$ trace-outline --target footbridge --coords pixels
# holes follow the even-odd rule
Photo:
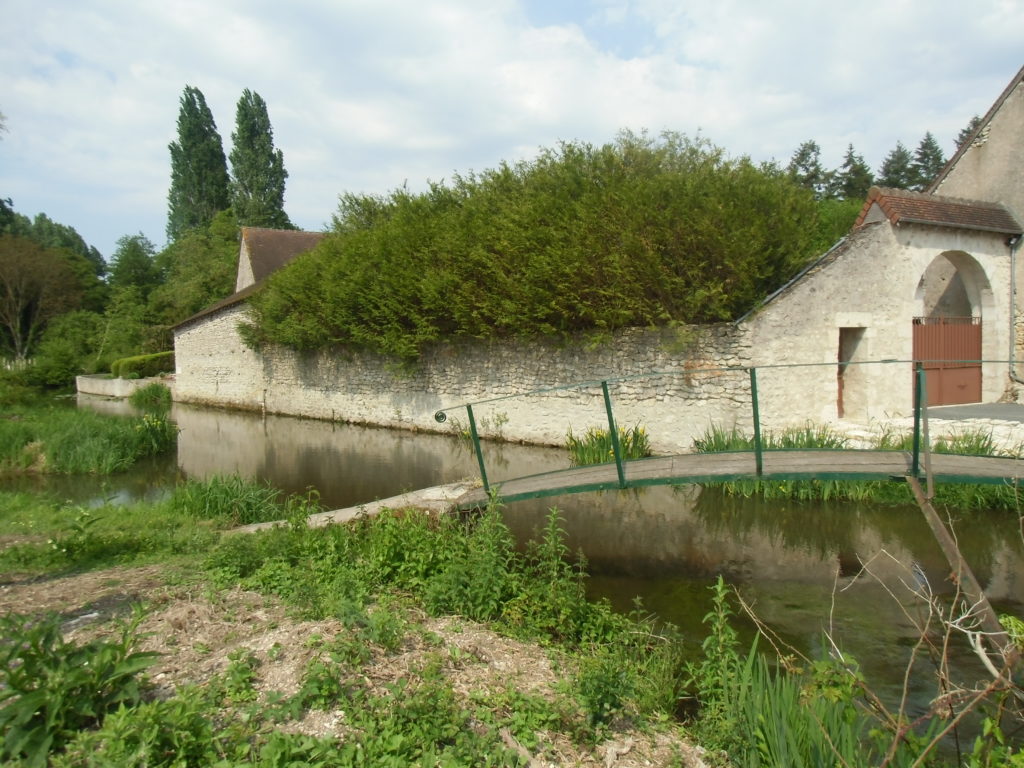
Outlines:
[[[913,424],[909,448],[886,450],[854,450],[843,447],[831,450],[773,449],[774,442],[763,436],[757,375],[766,368],[713,369],[713,373],[745,374],[749,381],[749,409],[752,437],[750,450],[678,454],[627,459],[620,441],[610,390],[611,379],[571,386],[600,389],[611,446],[611,460],[597,465],[579,466],[491,482],[478,429],[475,407],[500,401],[503,397],[437,410],[435,420],[444,424],[450,411],[465,409],[469,437],[473,444],[480,471],[480,487],[468,491],[455,500],[455,507],[466,509],[484,506],[493,495],[507,501],[657,485],[698,484],[742,480],[828,480],[851,481],[879,480],[907,483],[950,565],[952,579],[962,591],[994,651],[1008,664],[1016,664],[1019,656],[968,564],[963,560],[953,535],[931,503],[935,483],[1008,484],[1016,487],[1024,477],[1024,461],[1014,457],[994,455],[966,455],[932,451],[927,406],[928,364],[980,366],[984,361],[883,361],[878,364],[904,366],[904,374],[913,372],[910,381],[897,373],[895,387],[902,380],[913,387]],[[839,391],[842,398],[842,381],[840,373]],[[528,394],[542,394],[557,388]],[[768,366],[774,368],[800,366]]]
[[[817,364],[734,368],[710,368],[686,373],[742,374],[748,381],[751,448],[747,450],[675,454],[629,459],[621,446],[610,386],[641,377],[628,377],[581,383],[447,407],[435,413],[435,419],[442,424],[461,410],[466,413],[466,433],[472,443],[480,472],[480,486],[462,495],[455,504],[462,510],[485,505],[493,492],[505,502],[588,492],[618,490],[658,485],[699,484],[744,480],[815,480],[907,482],[911,478],[932,483],[1017,484],[1024,478],[1024,460],[1006,456],[953,454],[933,452],[929,433],[926,361],[885,360],[875,364],[900,366],[908,373],[907,386],[913,385],[913,425],[907,449],[779,449],[763,434],[758,381],[759,371],[823,367]],[[611,448],[608,462],[572,467],[496,481],[490,478],[477,423],[476,409],[517,397],[527,398],[560,390],[585,389],[600,390]],[[977,365],[984,361],[954,361]]]

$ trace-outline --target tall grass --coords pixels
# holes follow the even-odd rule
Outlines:
[[[566,444],[570,454],[572,466],[586,466],[614,461],[614,454],[610,430],[591,427],[579,438],[570,429],[567,435]],[[639,425],[626,428],[618,427],[618,436],[621,455],[624,460],[642,458],[651,455],[649,439],[645,429]]]
[[[225,527],[286,519],[287,513],[281,493],[270,485],[251,482],[235,475],[227,476],[217,476],[204,480],[189,479],[176,488],[170,500],[171,509],[176,512],[197,519],[214,521]]]
[[[145,411],[158,412],[165,412],[171,407],[171,392],[167,386],[158,382],[153,382],[136,390],[129,396],[129,402],[135,407]]]
[[[175,445],[178,428],[163,415],[149,414],[135,418],[115,417],[82,410],[51,408],[18,408],[0,419],[0,472],[43,472],[65,474],[107,474],[125,470],[141,458],[161,453]]]

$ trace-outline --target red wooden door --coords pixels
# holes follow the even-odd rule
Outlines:
[[[945,405],[980,402],[982,377],[981,356],[982,324],[979,317],[918,317],[913,320],[913,358],[915,362],[921,362],[926,372],[927,405]]]

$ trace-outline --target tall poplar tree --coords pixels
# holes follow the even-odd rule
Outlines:
[[[209,224],[217,213],[229,207],[228,176],[226,162],[221,140],[212,115],[200,89],[187,85],[180,100],[180,110],[177,123],[178,140],[169,145],[171,157],[171,185],[168,197],[167,237],[172,242],[191,229]]]
[[[283,208],[285,181],[288,175],[284,167],[282,151],[273,147],[273,133],[265,103],[258,93],[245,89],[237,104],[236,127],[232,135],[233,147],[230,154],[231,168],[231,203],[239,225],[278,228],[293,228]]]

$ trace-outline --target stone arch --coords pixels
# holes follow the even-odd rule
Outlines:
[[[917,287],[916,298],[919,303],[918,317],[984,317],[986,310],[994,307],[994,298],[989,278],[981,264],[971,255],[963,251],[945,251],[934,257],[922,274]]]

